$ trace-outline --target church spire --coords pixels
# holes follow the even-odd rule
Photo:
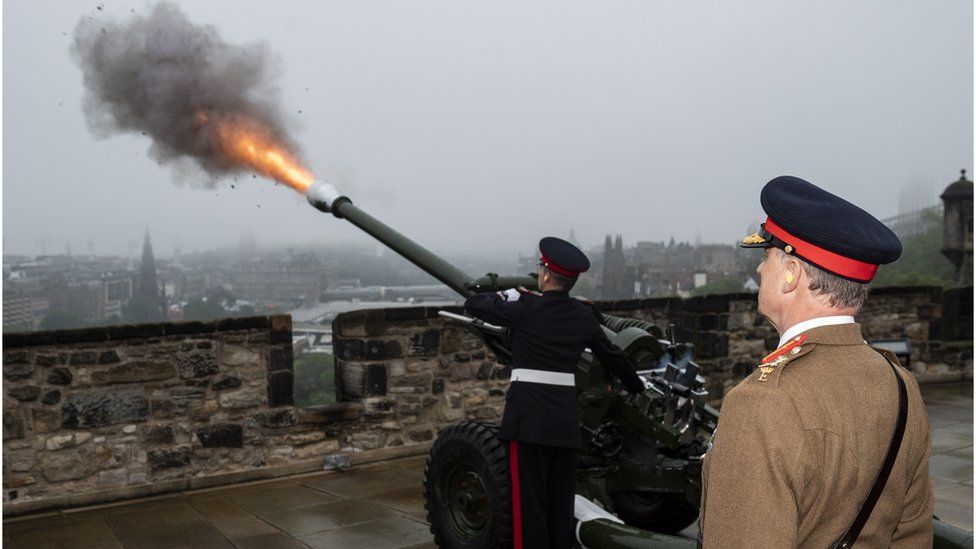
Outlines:
[[[140,268],[140,276],[139,295],[147,298],[155,302],[159,302],[159,293],[155,263],[148,226],[145,233],[142,257]]]

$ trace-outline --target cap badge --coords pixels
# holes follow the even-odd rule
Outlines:
[[[762,237],[759,233],[755,233],[746,237],[742,241],[743,244],[751,245],[758,244],[766,242],[766,239]]]

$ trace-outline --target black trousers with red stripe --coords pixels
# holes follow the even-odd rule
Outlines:
[[[575,534],[574,501],[577,464],[577,449],[556,447],[513,441],[509,441],[509,466],[512,489],[514,533],[514,549],[566,549],[572,547]]]

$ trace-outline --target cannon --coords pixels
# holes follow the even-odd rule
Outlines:
[[[609,339],[627,353],[647,388],[641,395],[628,395],[592,354],[584,351],[575,374],[580,406],[580,427],[583,441],[577,474],[577,540],[590,549],[635,547],[656,548],[695,547],[693,539],[674,536],[697,519],[701,492],[701,457],[718,420],[719,411],[707,404],[708,395],[701,369],[693,360],[693,345],[677,342],[672,328],[667,334],[650,322],[600,313],[594,305],[593,310]],[[497,439],[497,425],[466,420],[441,431],[431,447],[423,477],[426,514],[438,547],[474,549],[510,547],[512,543],[512,516],[505,446]],[[537,289],[534,275],[500,276],[491,272],[476,279],[369,215],[327,183],[316,183],[307,190],[307,199],[316,209],[344,218],[463,296],[521,286]],[[462,324],[479,335],[501,363],[508,364],[511,358],[506,329],[460,314],[442,311],[442,315]],[[972,547],[972,536],[936,521],[936,547]]]

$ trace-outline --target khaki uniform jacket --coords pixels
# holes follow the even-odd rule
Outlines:
[[[881,353],[865,344],[858,323],[819,327],[806,332],[807,338],[764,376],[759,368],[726,396],[713,440],[703,459],[700,529],[704,548],[828,548],[850,525],[867,495],[884,460],[897,421],[898,387],[891,368]],[[927,416],[916,380],[909,372],[898,369],[908,392],[908,420],[900,450],[883,493],[855,545],[856,549],[889,547],[919,549],[932,547],[933,496],[929,476],[930,434]]]

